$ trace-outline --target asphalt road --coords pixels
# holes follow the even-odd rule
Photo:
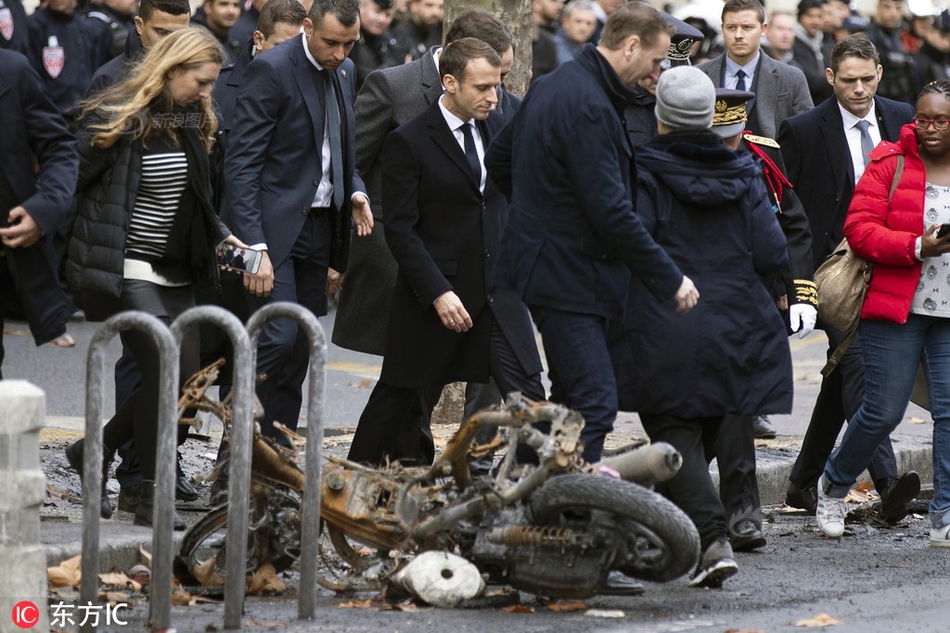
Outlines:
[[[553,611],[525,594],[514,600],[521,606],[514,612],[502,608],[513,600],[494,599],[457,609],[384,610],[378,601],[350,608],[351,598],[323,594],[315,622],[297,622],[294,595],[277,598],[248,598],[244,623],[247,630],[325,631],[400,631],[427,632],[504,630],[513,633],[544,631],[600,632],[641,631],[801,631],[795,624],[825,614],[839,622],[832,630],[866,633],[901,631],[950,631],[950,603],[945,598],[950,570],[950,550],[929,547],[929,520],[922,502],[911,516],[896,527],[885,529],[863,521],[852,525],[845,537],[836,542],[819,534],[813,518],[789,514],[776,505],[765,509],[768,545],[758,553],[737,555],[741,571],[720,590],[693,589],[682,579],[663,585],[648,585],[646,595],[635,598],[596,598],[587,601],[585,609]],[[69,327],[78,344],[74,348],[34,347],[19,323],[7,323],[5,377],[28,379],[47,390],[47,412],[52,425],[82,429],[86,347],[97,326],[78,322]],[[379,358],[331,348],[329,352],[327,412],[328,428],[353,428],[378,372]],[[796,380],[796,402],[793,414],[773,417],[781,437],[792,443],[803,434],[817,389],[825,345],[820,334],[801,340],[793,339]],[[219,604],[175,607],[172,620],[179,632],[222,630],[223,607]],[[899,432],[910,440],[926,442],[932,432],[926,414],[912,406]],[[147,616],[144,603],[129,611],[129,625],[99,630],[140,630]],[[636,416],[623,414],[617,429],[636,433]],[[112,409],[110,393],[104,410]],[[117,342],[110,349],[118,356]],[[332,316],[323,320],[330,327]]]

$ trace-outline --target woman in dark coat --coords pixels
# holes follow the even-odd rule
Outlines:
[[[660,134],[637,150],[639,185],[637,213],[658,244],[662,246],[685,275],[694,280],[701,298],[693,312],[678,316],[635,279],[632,283],[625,331],[612,345],[622,409],[637,411],[651,441],[668,441],[683,454],[684,464],[677,476],[661,490],[693,518],[701,537],[703,557],[691,582],[695,585],[716,586],[737,570],[727,538],[726,514],[708,472],[719,425],[726,414],[747,415],[790,412],[793,392],[791,358],[781,315],[758,277],[776,272],[787,262],[786,240],[768,201],[759,170],[750,156],[737,154],[723,147],[721,139],[708,129],[712,121],[715,90],[710,80],[696,68],[682,67],[663,72],[658,83],[656,112]]]
[[[168,323],[194,304],[193,282],[216,280],[215,246],[223,241],[245,248],[218,220],[211,205],[209,154],[217,127],[210,96],[225,54],[217,40],[203,29],[189,28],[170,35],[153,47],[127,79],[84,104],[79,143],[80,161],[78,213],[69,248],[66,272],[69,283],[80,295],[88,320],[103,320],[123,310],[143,310]],[[104,453],[101,515],[107,519],[111,512],[104,482],[116,448],[133,439],[140,458],[144,480],[133,523],[152,525],[158,420],[159,356],[155,343],[143,332],[128,330],[121,333],[123,344],[131,350],[142,375],[140,387],[122,403],[103,431]],[[197,330],[191,330],[181,348],[181,375],[184,380],[198,368]],[[77,471],[82,469],[83,439],[66,449],[67,461]],[[175,529],[184,529],[184,522],[175,515]]]

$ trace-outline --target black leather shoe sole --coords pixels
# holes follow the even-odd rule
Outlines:
[[[746,552],[755,550],[764,547],[767,543],[766,539],[759,529],[753,532],[731,535],[729,539],[734,552]]]
[[[893,523],[902,520],[907,514],[907,504],[918,496],[920,492],[920,477],[915,471],[908,471],[899,477],[889,489],[881,495],[881,514],[884,519]]]
[[[645,591],[644,586],[618,571],[612,571],[608,573],[607,581],[604,588],[601,592],[602,595],[623,596],[635,596],[642,595]]]
[[[787,506],[804,510],[810,515],[815,515],[817,504],[817,488],[815,487],[803,490],[792,484],[787,489],[785,503]]]

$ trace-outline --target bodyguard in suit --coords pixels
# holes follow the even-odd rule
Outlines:
[[[0,48],[0,117],[4,125],[4,133],[0,135],[0,235],[5,253],[0,259],[0,291],[4,295],[17,293],[37,346],[64,335],[72,309],[58,282],[52,236],[71,208],[78,172],[78,157],[75,138],[68,132],[62,116],[48,95],[40,77],[23,55]],[[0,364],[3,359],[3,348],[0,340]],[[39,166],[38,172],[34,172],[34,159]],[[0,308],[0,330],[4,313]]]
[[[913,119],[914,111],[910,105],[875,96],[882,72],[877,50],[862,32],[841,40],[834,48],[826,75],[835,95],[809,111],[782,122],[778,139],[789,177],[808,216],[812,237],[814,261],[816,267],[830,254],[842,238],[842,229],[855,184],[863,173],[867,154],[880,140],[896,141],[901,127]],[[837,368],[823,380],[801,450],[791,475],[786,504],[814,513],[817,482],[843,423],[857,411],[864,396],[864,370],[859,341],[855,336]],[[890,441],[885,441],[879,448],[868,467],[881,496],[885,519],[897,521],[906,514],[907,491],[912,489],[916,473],[908,473],[898,479],[895,460]],[[825,327],[829,340],[829,356],[844,338],[844,333]]]
[[[526,308],[512,291],[494,288],[491,283],[499,243],[507,218],[507,202],[484,170],[484,154],[492,138],[505,122],[495,110],[502,61],[490,45],[473,38],[464,38],[447,45],[439,58],[445,94],[422,113],[387,136],[382,158],[386,240],[399,267],[389,321],[389,331],[381,376],[361,417],[348,457],[352,461],[380,464],[391,458],[404,422],[418,420],[407,415],[420,390],[456,381],[486,382],[491,375],[504,393],[520,391],[532,399],[545,399],[540,377],[541,365]],[[407,434],[418,434],[418,429],[406,429]]]
[[[726,0],[722,12],[722,30],[726,51],[719,56],[698,66],[713,80],[714,86],[754,92],[757,96],[747,106],[749,114],[749,129],[755,134],[775,139],[780,122],[790,116],[811,109],[813,105],[804,74],[799,69],[777,61],[762,53],[760,46],[761,37],[769,28],[765,20],[765,9],[759,0]]]
[[[328,267],[344,271],[350,239],[350,215],[370,214],[369,202],[355,164],[353,102],[355,95],[355,71],[347,55],[359,36],[359,10],[357,0],[315,0],[303,24],[304,32],[249,64],[240,85],[225,163],[225,175],[228,187],[222,219],[242,241],[264,252],[258,274],[243,276],[252,310],[274,301],[295,301],[321,317],[327,310],[325,291]],[[262,432],[281,441],[287,440],[272,427],[274,419],[295,430],[302,400],[301,388],[309,362],[307,337],[291,320],[281,319],[268,323],[260,337],[257,371],[268,376],[257,388],[265,413]]]

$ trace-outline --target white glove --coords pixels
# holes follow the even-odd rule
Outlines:
[[[797,303],[791,305],[789,309],[789,317],[790,327],[793,332],[797,332],[800,339],[805,337],[812,332],[815,326],[817,318],[817,310],[813,305],[806,303]]]

